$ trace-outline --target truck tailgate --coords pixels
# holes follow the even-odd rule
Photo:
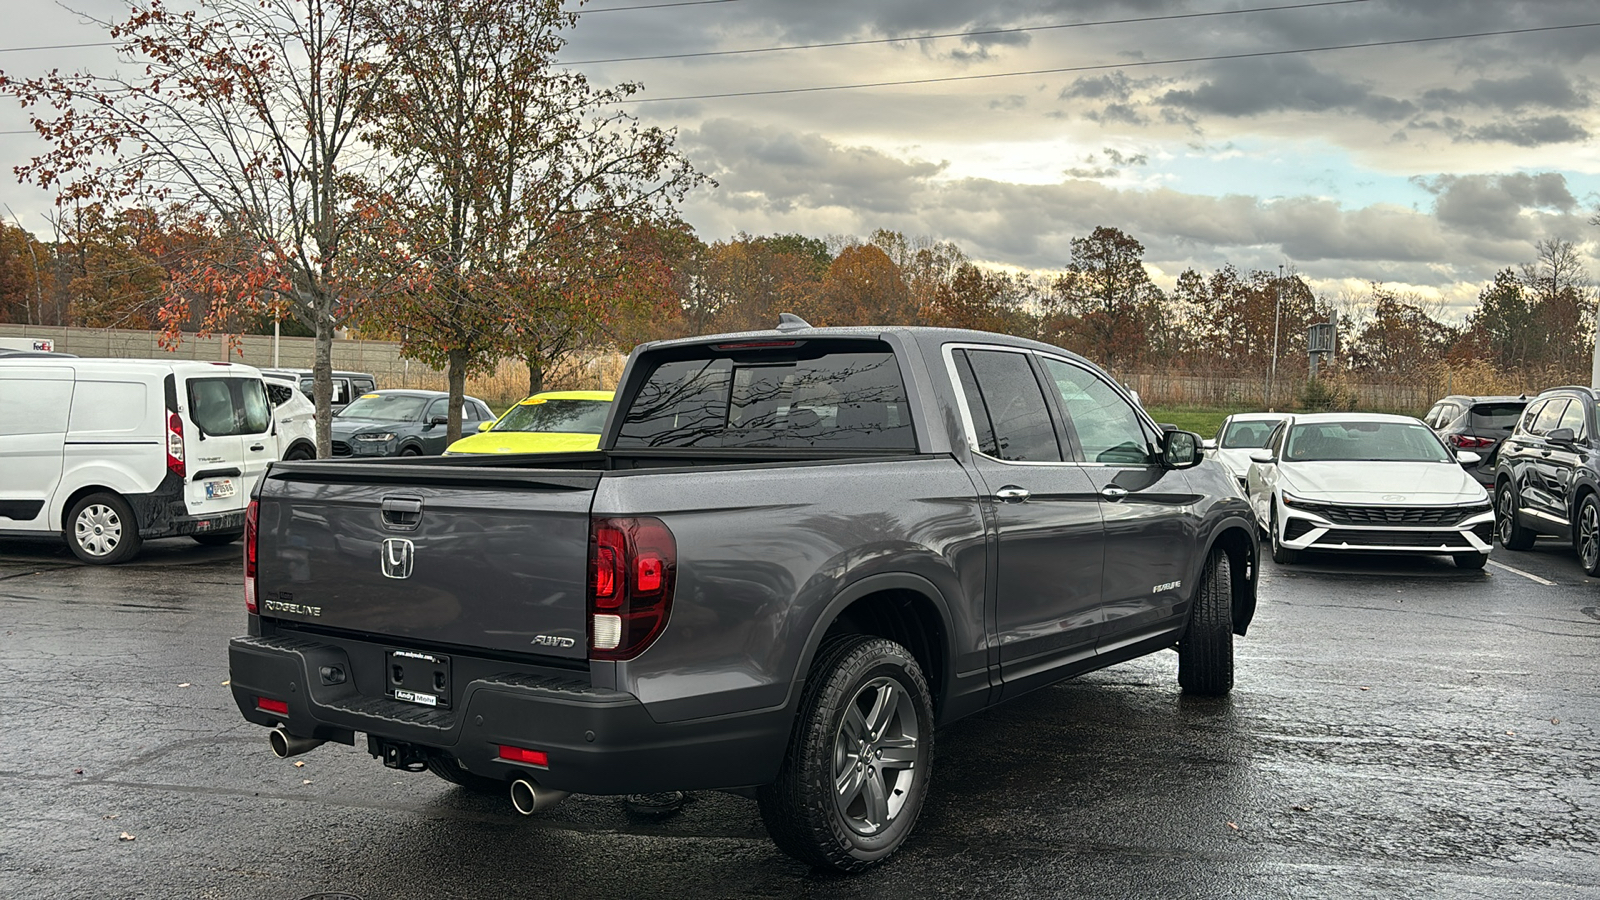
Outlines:
[[[587,656],[586,620],[589,514],[600,473],[523,469],[461,469],[320,462],[275,465],[260,489],[258,590],[261,616],[360,632],[388,638],[580,659]]]

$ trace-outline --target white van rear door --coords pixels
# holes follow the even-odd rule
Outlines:
[[[246,480],[246,412],[241,389],[244,382],[259,381],[238,376],[219,375],[188,378],[183,389],[187,416],[185,446],[188,474],[185,490],[186,510],[191,515],[218,514],[242,509],[248,501],[250,486]]]
[[[74,389],[74,370],[62,367],[0,367],[0,530],[58,531],[59,524],[50,522],[45,512],[61,478],[68,417]]]
[[[273,431],[274,408],[267,393],[264,381],[258,377],[243,379],[239,389],[243,408],[244,480],[244,492],[247,503],[256,483],[272,462],[280,457],[279,447]]]

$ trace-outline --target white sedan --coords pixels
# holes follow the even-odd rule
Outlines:
[[[1482,568],[1488,560],[1493,532],[1493,510],[1485,489],[1462,468],[1478,461],[1475,453],[1450,451],[1425,424],[1414,418],[1379,414],[1332,413],[1289,416],[1273,430],[1265,448],[1253,453],[1245,487],[1258,523],[1269,538],[1274,562],[1293,563],[1301,550],[1344,551],[1450,555],[1459,568]]]
[[[1216,440],[1207,442],[1206,449],[1215,451],[1214,456],[1220,460],[1239,483],[1242,489],[1245,485],[1252,454],[1265,447],[1273,428],[1288,416],[1283,413],[1237,413],[1229,416],[1221,423]]]

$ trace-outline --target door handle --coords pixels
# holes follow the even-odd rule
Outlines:
[[[1100,491],[1100,495],[1107,500],[1116,501],[1125,498],[1130,493],[1126,489],[1112,485],[1104,488]]]
[[[263,444],[257,444],[251,445],[250,450],[253,451],[261,451],[265,449]]]
[[[1024,502],[1030,498],[1031,492],[1023,488],[1015,486],[1007,486],[998,490],[995,495],[999,499],[1004,502],[1011,503]]]

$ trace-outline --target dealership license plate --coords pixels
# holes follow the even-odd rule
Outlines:
[[[205,495],[207,500],[225,498],[233,496],[236,492],[236,485],[229,479],[209,481],[204,483]]]
[[[386,679],[388,696],[396,700],[432,707],[450,708],[450,658],[442,655],[408,650],[389,650],[387,654]]]

